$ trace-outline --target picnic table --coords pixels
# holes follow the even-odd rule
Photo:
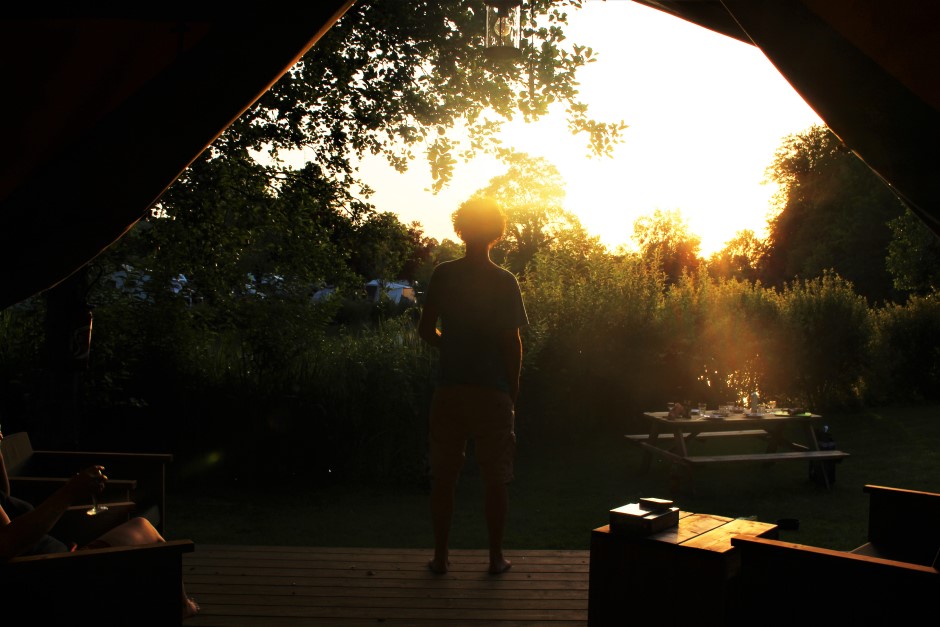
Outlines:
[[[668,411],[649,411],[642,414],[648,428],[647,433],[625,435],[627,441],[642,448],[641,474],[647,473],[653,456],[675,463],[690,472],[696,466],[719,463],[771,463],[785,461],[807,461],[816,465],[827,489],[831,487],[830,473],[821,465],[825,462],[833,462],[848,457],[848,453],[838,450],[821,450],[815,429],[822,419],[821,415],[809,412],[791,412],[786,410],[718,414],[714,411],[683,418],[672,417]],[[687,444],[692,441],[726,437],[741,438],[759,438],[767,442],[764,451],[756,453],[729,453],[709,455],[691,455]]]

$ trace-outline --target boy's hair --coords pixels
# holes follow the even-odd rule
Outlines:
[[[503,235],[506,225],[506,219],[505,215],[496,201],[490,198],[474,198],[464,202],[452,215],[452,221],[455,232],[464,243],[477,243],[491,245],[498,241]]]

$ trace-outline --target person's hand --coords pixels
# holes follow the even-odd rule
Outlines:
[[[70,479],[65,488],[70,497],[71,502],[78,500],[82,500],[86,501],[94,493],[101,493],[104,489],[107,477],[104,473],[104,466],[98,465],[94,465],[79,472]]]

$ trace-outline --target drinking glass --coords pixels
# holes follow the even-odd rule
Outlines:
[[[108,506],[98,503],[98,495],[101,488],[107,478],[103,473],[103,470],[99,469],[96,479],[96,486],[92,493],[93,504],[92,508],[86,510],[86,515],[93,516],[108,510]]]

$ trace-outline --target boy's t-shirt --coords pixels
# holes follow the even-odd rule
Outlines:
[[[440,358],[438,376],[438,385],[455,385],[464,384],[494,387],[508,393],[510,389],[504,356],[501,351],[501,344],[506,333],[526,325],[528,320],[517,279],[512,273],[494,264],[470,263],[465,258],[441,263],[435,268],[428,286],[426,302],[433,305],[440,311],[441,327]]]

